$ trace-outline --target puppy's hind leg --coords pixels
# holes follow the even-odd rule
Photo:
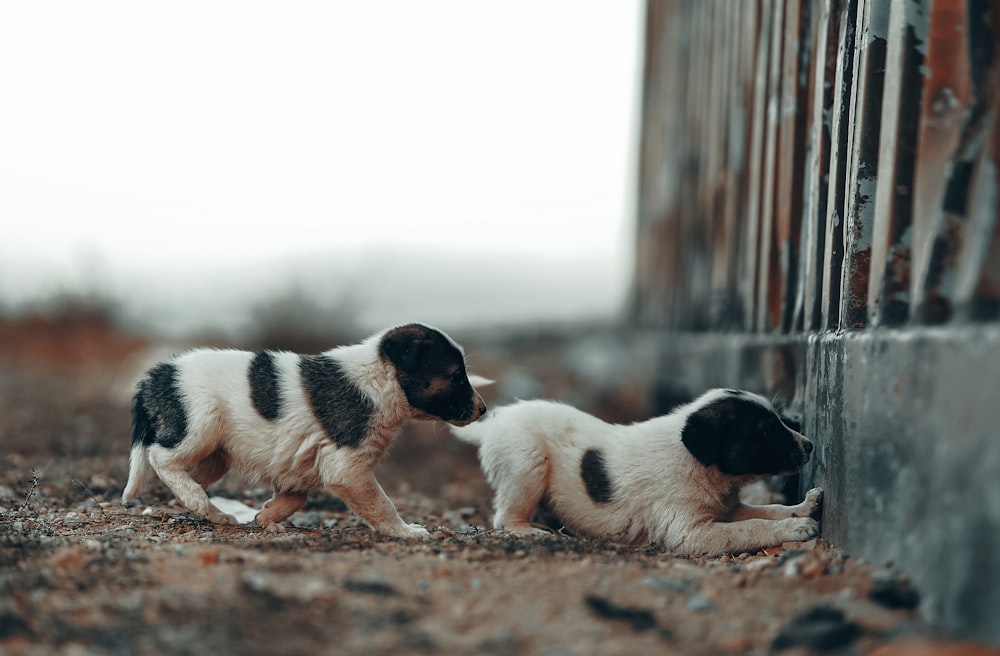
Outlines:
[[[287,491],[283,492],[276,490],[274,495],[264,506],[254,519],[255,524],[269,532],[282,531],[281,522],[305,506],[308,499],[308,493],[304,492],[300,493]]]
[[[176,452],[159,445],[152,445],[148,451],[149,462],[160,478],[189,511],[216,524],[238,525],[234,516],[222,512],[211,503],[204,489],[195,481],[187,470],[188,465],[179,459]]]
[[[549,470],[548,461],[542,453],[532,452],[516,462],[509,461],[492,473],[490,482],[495,488],[494,510],[494,528],[518,534],[531,534],[548,535],[547,531],[534,527],[532,522],[548,486]]]
[[[221,450],[217,450],[196,464],[191,471],[192,478],[203,488],[207,488],[221,478],[229,470],[229,464],[225,453]]]

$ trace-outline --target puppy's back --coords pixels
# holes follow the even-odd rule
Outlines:
[[[538,399],[521,401],[489,411],[483,418],[464,427],[451,426],[452,433],[463,441],[478,445],[499,440],[524,440],[526,435],[533,434],[548,437],[563,435],[567,436],[594,429],[599,426],[608,426],[605,422],[571,406],[559,402]]]

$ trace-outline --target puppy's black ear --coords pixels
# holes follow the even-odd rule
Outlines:
[[[392,363],[398,370],[408,373],[414,373],[419,367],[425,348],[429,343],[425,337],[421,326],[410,325],[393,329],[384,336],[380,345],[380,353],[382,357]]]
[[[717,464],[719,459],[723,441],[723,430],[718,413],[712,412],[706,412],[707,408],[703,408],[689,416],[682,431],[682,442],[691,454],[701,463],[707,467]]]

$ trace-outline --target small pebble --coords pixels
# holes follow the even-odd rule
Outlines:
[[[704,596],[695,594],[689,597],[687,602],[687,606],[689,610],[697,612],[707,612],[715,609],[715,605],[711,600]]]

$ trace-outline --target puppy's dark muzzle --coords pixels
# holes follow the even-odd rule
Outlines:
[[[447,420],[447,423],[461,427],[469,424],[475,421],[485,414],[487,410],[485,402],[478,393],[474,393],[473,401],[470,409],[459,417],[455,419]]]

